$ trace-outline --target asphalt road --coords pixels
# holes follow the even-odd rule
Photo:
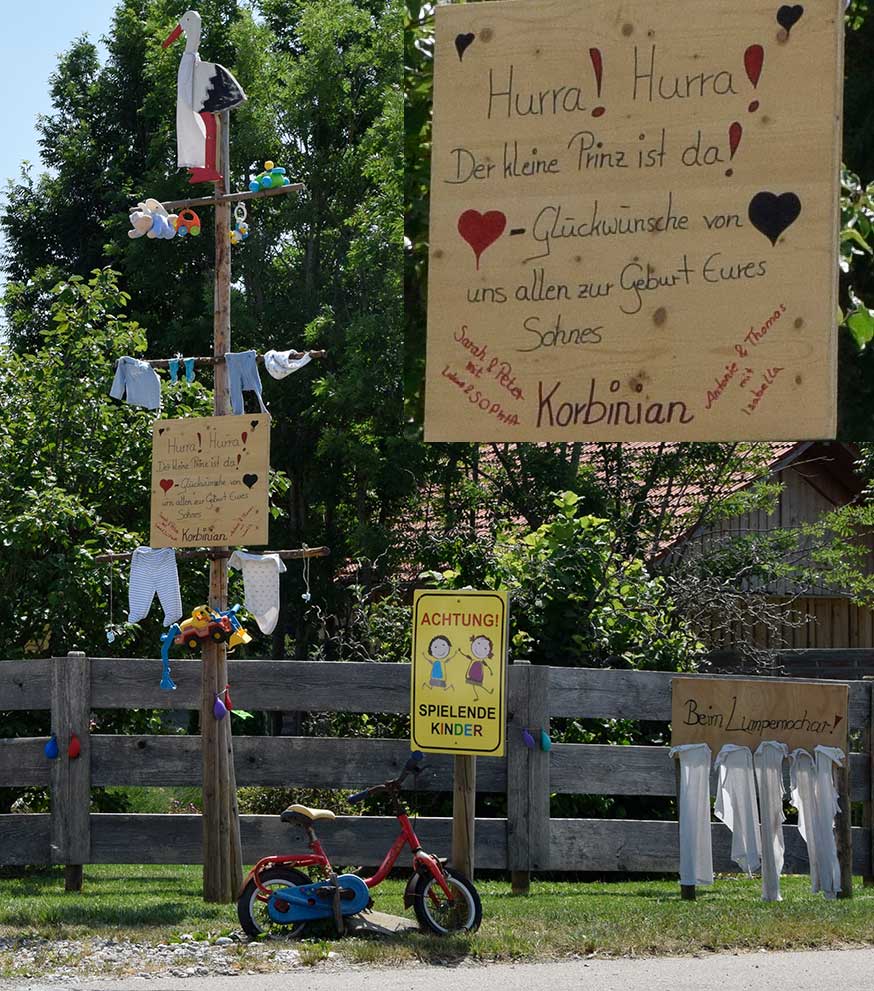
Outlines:
[[[538,964],[507,964],[443,967],[424,966],[405,969],[373,969],[329,964],[290,972],[236,977],[180,978],[96,981],[86,979],[74,984],[44,983],[37,980],[16,984],[0,984],[0,988],[25,988],[34,991],[74,988],[78,991],[290,991],[418,991],[425,988],[445,987],[451,991],[542,991],[589,991],[737,991],[767,987],[767,991],[821,991],[832,988],[854,991],[874,986],[874,949],[743,954],[625,960],[585,960]]]

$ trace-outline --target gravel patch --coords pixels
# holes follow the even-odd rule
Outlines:
[[[0,978],[37,980],[46,985],[74,985],[87,978],[120,976],[141,978],[174,977],[182,978],[255,974],[307,966],[321,958],[336,958],[336,953],[323,954],[318,947],[303,942],[293,949],[280,941],[249,942],[243,937],[220,936],[209,941],[195,939],[191,934],[180,934],[179,942],[153,944],[96,937],[54,940],[34,936],[0,937]]]

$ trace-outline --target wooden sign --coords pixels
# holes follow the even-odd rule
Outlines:
[[[411,744],[413,750],[476,756],[503,756],[505,747],[508,598],[506,591],[439,591],[419,590],[414,593],[411,681]]]
[[[233,545],[263,545],[268,543],[268,501],[270,417],[246,415],[157,420],[153,427],[150,543],[152,547],[203,547]]]
[[[818,744],[839,747],[846,752],[848,731],[848,685],[838,683],[806,682],[793,679],[770,681],[758,679],[710,679],[676,678],[672,680],[672,745],[703,742],[709,744],[714,755],[728,742],[754,749],[764,740],[787,743],[790,749],[801,747],[811,750]]]
[[[778,0],[627,0],[514,0],[437,6],[436,21],[425,435],[428,441],[715,440],[831,438],[836,426],[836,332],[843,7],[835,0],[785,6]]]

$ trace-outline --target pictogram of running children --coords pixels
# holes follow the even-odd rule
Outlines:
[[[495,689],[485,687],[484,681],[486,670],[492,676],[494,672],[488,662],[494,655],[494,648],[491,639],[483,634],[470,637],[470,654],[458,649],[454,650],[450,639],[443,635],[432,637],[424,657],[430,666],[430,675],[428,681],[423,682],[422,687],[429,687],[450,690],[455,686],[447,680],[448,665],[458,654],[470,661],[465,676],[465,683],[473,687],[474,700],[479,700],[479,691],[492,695]]]

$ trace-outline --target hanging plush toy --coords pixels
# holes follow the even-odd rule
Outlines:
[[[246,221],[247,215],[246,206],[242,203],[238,203],[234,211],[235,227],[230,232],[230,240],[232,245],[238,245],[248,238],[249,234],[249,226]]]
[[[127,232],[130,239],[134,239],[146,236],[152,239],[172,239],[177,233],[177,215],[168,213],[161,203],[153,198],[149,198],[137,204],[130,212],[130,221],[133,228]]]

